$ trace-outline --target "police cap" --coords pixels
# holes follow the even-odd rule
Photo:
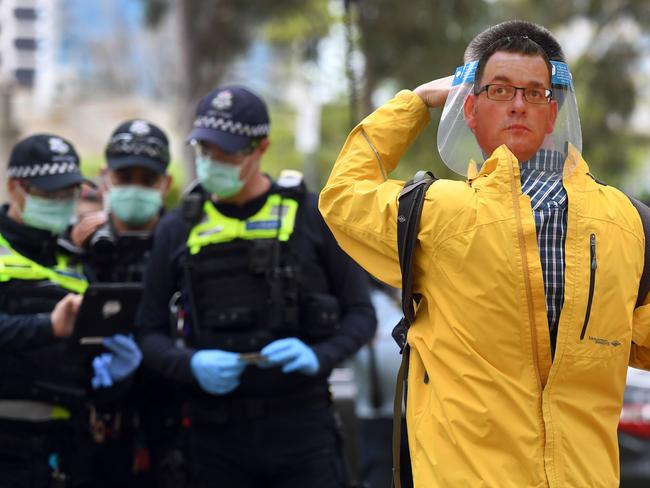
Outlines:
[[[255,142],[267,136],[269,132],[269,118],[266,105],[260,97],[244,87],[234,85],[222,87],[212,91],[199,102],[192,130],[186,139],[188,143],[194,140],[208,142],[215,144],[226,153],[234,153],[252,148]]]
[[[138,166],[149,168],[159,174],[165,173],[170,160],[168,139],[165,133],[157,126],[150,122],[140,119],[133,119],[121,123],[113,132],[105,150],[105,156],[109,169],[116,170],[129,167]]]
[[[83,179],[80,172],[80,164],[78,154],[70,142],[57,135],[41,133],[30,136],[18,142],[13,148],[10,155],[7,170],[7,177],[11,179],[22,179],[27,180],[29,184],[43,191],[55,191],[82,183]]]

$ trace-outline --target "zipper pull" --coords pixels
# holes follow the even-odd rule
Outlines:
[[[597,269],[596,248],[596,238],[595,234],[591,234],[590,238],[591,256],[591,267],[592,271]]]

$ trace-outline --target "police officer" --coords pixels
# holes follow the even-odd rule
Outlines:
[[[71,335],[81,296],[87,286],[86,279],[59,247],[57,239],[66,229],[71,219],[79,186],[82,181],[77,153],[68,141],[51,134],[37,134],[20,141],[12,150],[7,168],[9,203],[0,209],[0,401],[0,486],[49,486],[54,479],[58,486],[79,486],[88,480],[82,456],[84,405],[93,384],[96,389],[127,379],[142,359],[135,342],[122,335],[105,339],[104,345],[110,352],[103,356],[103,367],[93,375],[93,368],[68,354],[63,338]]]
[[[209,93],[198,105],[194,127],[188,138],[196,152],[196,167],[199,184],[185,198],[183,209],[171,212],[159,224],[145,280],[145,292],[138,318],[139,336],[146,364],[188,387],[192,393],[186,409],[192,426],[190,455],[196,480],[206,486],[251,487],[345,487],[345,477],[338,435],[332,411],[327,379],[333,367],[356,352],[374,333],[375,321],[364,274],[340,249],[318,214],[316,196],[306,192],[296,175],[275,181],[260,171],[260,160],[269,146],[269,119],[264,101],[242,86],[228,86]],[[180,298],[174,336],[170,336],[167,306],[178,290]]]
[[[172,178],[167,171],[170,159],[168,138],[161,128],[147,120],[135,119],[121,122],[112,133],[105,149],[106,166],[101,170],[101,187],[106,209],[82,215],[69,234],[72,242],[83,250],[84,271],[90,281],[118,283],[141,283],[152,242],[152,233],[164,209],[163,202],[170,188]],[[157,477],[164,457],[177,439],[180,426],[180,407],[170,403],[170,390],[153,371],[140,369],[137,374],[128,394],[112,404],[93,405],[90,426],[95,441],[92,447],[93,480],[94,486],[157,486],[163,484]],[[170,405],[170,409],[161,409],[160,404]]]
[[[140,119],[123,121],[112,133],[105,149],[106,166],[101,171],[102,190],[107,211],[90,212],[81,217],[70,233],[71,241],[77,246],[85,249],[86,272],[92,281],[113,282],[142,282],[145,259],[151,247],[151,235],[163,211],[163,202],[169,191],[172,179],[167,170],[170,160],[168,139],[165,133],[153,123]]]

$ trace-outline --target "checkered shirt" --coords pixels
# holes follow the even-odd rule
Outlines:
[[[562,183],[562,174],[564,155],[557,151],[541,150],[530,160],[521,164],[520,170],[522,190],[530,199],[536,226],[538,245],[545,290],[548,322],[552,348],[554,352],[560,314],[564,299],[565,245],[567,227],[568,197]]]

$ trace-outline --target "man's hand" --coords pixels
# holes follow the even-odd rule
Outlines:
[[[83,247],[88,239],[103,225],[107,222],[107,215],[105,211],[89,212],[82,216],[78,222],[72,228],[70,234],[70,239],[73,244],[78,247]]]
[[[133,339],[124,335],[117,334],[111,337],[103,338],[102,344],[111,352],[101,354],[93,359],[92,363],[94,374],[91,383],[93,389],[106,388],[113,386],[117,382],[123,380],[135,372],[141,363],[142,359],[142,355],[141,351]]]
[[[52,325],[53,333],[55,337],[68,337],[73,333],[74,324],[82,299],[82,295],[68,294],[57,303],[50,317]]]
[[[314,375],[318,372],[320,367],[319,362],[313,350],[298,338],[293,337],[276,340],[272,342],[263,348],[260,352],[263,357],[267,359],[268,363],[265,367],[272,366],[282,366],[282,372],[286,373],[299,372],[308,375]]]
[[[240,360],[237,353],[221,350],[213,349],[211,350],[201,350],[194,353],[191,359],[191,368],[194,376],[197,380],[204,391],[214,395],[224,395],[236,389],[239,385],[239,380],[240,376],[246,367],[246,363]]]
[[[443,78],[437,79],[421,85],[417,87],[414,91],[429,108],[434,108],[443,106],[449,93],[454,75]]]

